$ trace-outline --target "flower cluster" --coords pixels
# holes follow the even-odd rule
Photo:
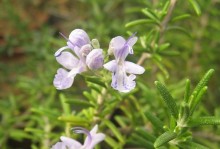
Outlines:
[[[82,133],[87,135],[86,140],[85,138],[84,144],[82,144],[76,140],[67,137],[61,136],[60,139],[63,142],[58,142],[54,145],[53,145],[51,149],[93,149],[95,145],[104,140],[105,139],[105,135],[102,133],[97,133],[98,127],[98,125],[95,125],[93,129],[89,132],[89,131],[83,128],[79,127],[72,128],[75,133]]]
[[[89,69],[97,69],[101,67],[102,67],[104,58],[102,52],[104,50],[97,48],[99,49],[93,49],[92,45],[90,43],[90,39],[86,32],[83,30],[79,29],[75,29],[70,33],[69,38],[67,38],[62,34],[61,34],[67,41],[67,46],[60,48],[55,54],[56,59],[62,66],[66,68],[67,69],[60,68],[58,69],[53,82],[54,86],[59,90],[66,89],[72,86],[74,79],[74,77],[78,74],[83,72],[87,70],[87,65]],[[63,51],[67,49],[71,49],[72,53]],[[69,70],[71,71],[66,71]]]
[[[142,74],[146,70],[142,67],[134,63],[125,60],[128,54],[134,54],[132,46],[136,43],[137,39],[134,33],[127,41],[122,37],[118,36],[113,38],[110,43],[108,51],[108,55],[113,54],[115,59],[103,65],[104,58],[102,49],[100,49],[97,43],[98,47],[91,44],[90,39],[86,32],[81,29],[74,29],[70,34],[68,38],[61,34],[67,41],[67,46],[60,48],[55,54],[56,59],[62,66],[67,69],[59,68],[53,82],[55,87],[60,90],[68,88],[72,86],[75,76],[87,70],[87,68],[93,70],[101,68],[102,66],[106,69],[112,72],[112,81],[111,86],[116,90],[123,92],[128,92],[135,88],[136,84],[135,80],[136,76],[135,74]],[[64,51],[67,49],[71,49],[73,53]]]
[[[133,51],[132,46],[136,43],[137,39],[137,36],[136,38],[134,33],[127,41],[122,37],[120,36],[118,36],[112,39],[110,43],[108,52],[109,54],[113,53],[115,58],[115,60],[113,60],[105,64],[104,63],[104,68],[112,72],[112,81],[111,86],[115,89],[121,92],[128,92],[133,89],[136,85],[135,81],[133,80],[137,77],[133,74],[140,74],[144,73],[145,69],[142,67],[138,65],[128,61],[125,61],[125,60],[128,55],[129,54],[133,54]],[[127,76],[127,73],[131,75]]]

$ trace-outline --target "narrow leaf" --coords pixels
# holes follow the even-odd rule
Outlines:
[[[209,148],[197,143],[189,141],[185,142],[182,142],[178,143],[178,146],[184,149],[209,149]]]
[[[220,118],[215,117],[211,116],[209,117],[204,117],[196,118],[189,120],[188,124],[186,124],[190,127],[193,127],[205,125],[220,125]]]
[[[163,4],[163,8],[161,12],[162,12],[162,14],[166,15],[170,5],[170,1],[166,1],[164,5]]]
[[[115,125],[111,122],[107,120],[103,122],[107,125],[107,126],[112,132],[118,140],[122,143],[124,143],[124,139],[120,132]]]
[[[167,79],[168,77],[169,79],[169,74],[167,70],[166,69],[156,57],[153,57],[153,59],[156,64],[163,73]],[[155,55],[155,54],[154,53],[154,55]]]
[[[93,98],[93,97],[89,92],[85,91],[84,90],[83,94],[88,100],[92,101],[96,101],[97,100]]]
[[[193,92],[193,95],[196,97],[200,90],[206,86],[207,86],[208,82],[209,81],[211,77],[214,72],[214,69],[210,69],[203,77],[197,85]]]
[[[155,84],[157,88],[165,102],[170,112],[173,116],[176,120],[178,117],[178,109],[176,104],[173,98],[165,86],[161,83],[157,81],[155,81]]]
[[[154,144],[154,147],[157,148],[165,144],[166,143],[167,143],[172,140],[176,138],[177,134],[171,131],[168,131],[164,133],[157,138]]]
[[[136,131],[138,135],[144,138],[149,141],[154,142],[156,139],[156,137],[151,134],[147,132],[148,131],[143,128],[138,127],[137,129],[136,127]]]
[[[62,116],[58,117],[58,120],[71,123],[75,125],[87,127],[88,125],[88,123],[89,121],[85,119],[70,115],[71,116]]]
[[[180,108],[179,119],[177,122],[178,124],[178,126],[185,127],[188,125],[186,124],[190,116],[190,110],[188,105],[184,103]]]
[[[64,113],[65,114],[69,114],[71,110],[70,111],[70,106],[64,102],[66,101],[64,100],[67,100],[66,96],[64,94],[60,94],[59,98],[60,96],[60,100]]]
[[[207,89],[207,86],[203,87],[199,92],[198,94],[194,99],[193,97],[189,104],[190,106],[190,115],[192,115],[194,111],[200,102],[202,98],[202,96],[206,93]]]
[[[152,11],[146,8],[141,11],[145,14],[145,15],[159,24],[159,19],[156,14]]]
[[[86,80],[87,81],[101,86],[105,88],[106,88],[105,82],[104,84],[101,80],[100,82],[100,78],[94,77],[87,77]]]
[[[120,148],[119,143],[117,142],[112,138],[108,136],[105,137],[105,142],[111,146],[113,148]]]
[[[132,134],[131,138],[133,138],[131,139],[135,141],[134,142],[130,141],[130,142],[139,146],[140,147],[144,147],[148,149],[154,149],[153,143],[148,141],[149,140],[147,140],[136,134]]]
[[[137,20],[130,22],[125,25],[125,27],[130,27],[143,24],[153,23],[155,22],[149,19],[140,19],[138,20]]]
[[[184,14],[173,18],[171,21],[173,22],[184,19],[188,18],[192,15],[188,14]]]
[[[163,128],[163,122],[161,121],[155,116],[151,113],[149,112],[145,112],[145,114],[149,121],[152,123],[153,127],[155,127],[157,130],[164,131]]]
[[[188,78],[186,81],[185,89],[184,98],[184,102],[187,103],[188,103],[190,95],[190,81]]]
[[[87,108],[88,107],[93,107],[95,106],[87,101],[75,99],[71,99],[69,100],[65,100],[66,103],[71,104],[75,106]]]
[[[166,49],[170,46],[170,43],[163,43],[165,44],[161,44],[159,47],[159,51],[162,51]]]
[[[161,54],[159,55],[168,56],[175,56],[180,55],[180,52],[178,51],[172,51],[168,50],[170,51],[167,50],[166,51],[162,51],[158,52]]]
[[[200,7],[197,1],[195,0],[189,0],[190,3],[194,9],[197,15],[200,15],[201,13]]]

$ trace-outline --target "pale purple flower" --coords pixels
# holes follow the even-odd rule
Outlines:
[[[105,139],[105,135],[102,133],[97,133],[98,128],[98,124],[97,126],[96,124],[90,132],[84,128],[78,127],[73,128],[74,132],[77,133],[83,133],[87,135],[86,140],[85,138],[84,144],[82,144],[76,140],[66,137],[62,136],[61,135],[60,140],[63,142],[58,142],[54,145],[53,145],[51,149],[93,149],[95,145],[104,140]]]
[[[53,82],[54,86],[59,90],[66,89],[72,86],[74,79],[76,75],[83,72],[87,70],[87,64],[90,69],[96,69],[100,67],[102,67],[103,63],[102,49],[96,50],[92,50],[92,46],[90,44],[90,40],[87,34],[84,30],[80,29],[75,29],[70,33],[69,38],[65,37],[61,32],[61,34],[67,41],[67,46],[60,48],[55,54],[56,59],[58,63],[59,63],[66,69],[60,68],[58,69]],[[70,49],[73,51],[71,52],[67,52],[63,50]],[[89,60],[86,60],[88,56]]]
[[[126,41],[123,37],[119,36],[118,36],[112,39],[109,46],[109,50],[108,52],[109,54],[113,53],[115,57],[115,60],[113,60],[105,64],[104,63],[104,68],[112,72],[112,81],[111,86],[115,89],[121,92],[128,92],[133,89],[136,85],[136,82],[133,80],[137,77],[133,74],[143,74],[145,70],[144,68],[136,64],[125,60],[128,54],[133,54],[133,50],[132,46],[136,43],[137,39],[138,38],[134,35],[133,35]]]
[[[102,67],[104,62],[103,50],[101,49],[94,49],[87,55],[86,59],[86,63],[88,67],[92,70],[94,70],[98,69]]]

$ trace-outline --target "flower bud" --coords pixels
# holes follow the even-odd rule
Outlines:
[[[94,48],[95,49],[99,49],[100,47],[99,41],[96,39],[92,39],[92,42],[91,40],[92,45]]]
[[[89,69],[94,70],[95,70],[102,67],[103,65],[104,60],[103,51],[102,49],[96,49],[92,50],[87,56],[86,59],[86,63],[89,68]]]
[[[108,55],[112,55],[114,50],[113,44],[113,40],[112,40],[109,45],[108,54]]]
[[[93,47],[89,44],[87,44],[83,46],[82,47],[79,52],[81,55],[81,56],[85,57],[91,52],[92,48]]]

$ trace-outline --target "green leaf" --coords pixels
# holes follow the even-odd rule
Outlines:
[[[125,27],[129,27],[143,24],[153,23],[155,22],[149,19],[140,19],[138,20],[137,20],[130,22],[125,25]]]
[[[220,125],[220,118],[215,117],[211,116],[207,117],[194,118],[190,120],[189,121],[187,124],[189,127],[195,127],[205,125]]]
[[[161,121],[155,116],[150,112],[145,112],[145,114],[149,121],[152,123],[153,127],[155,127],[157,130],[164,131],[163,126],[163,122]]]
[[[190,116],[190,110],[188,105],[184,103],[185,104],[181,105],[179,115],[179,120],[177,121],[178,125],[178,126],[182,127],[186,127],[187,126],[187,122]]]
[[[16,129],[12,129],[11,132],[10,130],[8,136],[9,134],[10,138],[21,141],[25,138],[31,138],[32,136],[26,132],[22,130]]]
[[[161,55],[166,56],[175,56],[180,55],[180,52],[179,51],[175,51],[171,50],[173,51],[169,50],[170,51],[167,50],[165,51],[161,51],[157,52]]]
[[[154,57],[153,58],[154,61],[159,68],[165,76],[167,78],[169,78],[169,74],[165,67],[162,65],[158,58],[154,56],[155,54],[153,55]]]
[[[131,142],[133,144],[138,145],[138,147],[143,147],[149,149],[154,149],[153,143],[148,141],[149,140],[147,140],[136,134],[132,134],[131,139],[129,142]]]
[[[188,103],[190,95],[190,80],[188,79],[187,78],[186,82],[184,96],[184,102],[187,103]]]
[[[167,143],[172,140],[176,138],[177,134],[171,131],[168,131],[164,133],[157,138],[154,144],[154,147],[157,148],[165,144],[166,143]]]
[[[71,99],[69,100],[65,100],[65,102],[69,104],[73,104],[74,106],[87,108],[88,107],[93,107],[95,106],[87,101],[75,99]]]
[[[175,30],[179,31],[183,33],[189,37],[191,37],[193,36],[189,33],[191,32],[187,32],[189,31],[184,28],[179,26],[169,26],[168,25],[167,30]]]
[[[203,95],[205,94],[207,90],[207,86],[206,86],[201,89],[196,97],[194,95],[193,97],[195,98],[192,98],[189,104],[190,108],[190,115],[192,115],[194,111],[199,104],[201,100]]]
[[[170,46],[170,43],[163,43],[165,44],[161,44],[159,47],[159,51],[162,51],[166,49]]]
[[[121,148],[119,143],[117,142],[112,138],[108,136],[106,136],[104,141],[113,148],[117,148],[115,149],[120,148]]]
[[[173,98],[167,89],[163,84],[158,81],[155,81],[155,84],[162,97],[166,104],[169,110],[169,111],[174,118],[177,119],[178,117],[178,109],[176,104]]]
[[[96,101],[96,99],[94,99],[90,93],[86,91],[84,91],[83,94],[89,101]]]
[[[197,1],[195,0],[189,0],[190,3],[194,9],[197,15],[200,15],[201,14],[201,10],[199,5]]]
[[[86,127],[88,126],[89,121],[86,119],[74,116],[70,115],[71,116],[62,116],[58,117],[58,120],[71,123],[75,125]]]
[[[148,17],[153,20],[158,24],[160,23],[158,16],[152,11],[150,9],[146,8],[141,10],[143,11],[142,12]]]
[[[64,100],[67,100],[66,96],[64,94],[60,94],[59,98],[60,96],[60,101],[64,112],[65,114],[69,114],[71,110],[70,111],[70,106],[64,102],[66,101]]]
[[[195,89],[194,90],[192,96],[193,94],[195,98],[196,97],[200,91],[200,90],[206,86],[207,86],[208,82],[213,74],[214,73],[214,69],[210,69],[210,70],[206,72],[206,73],[197,85]]]
[[[179,141],[178,146],[184,149],[209,149],[209,148],[197,143],[189,141],[185,142],[180,142]]]
[[[128,121],[127,117],[121,116],[115,116],[115,121],[122,127],[126,127],[127,126],[126,122]]]
[[[170,130],[174,130],[176,126],[176,122],[175,118],[171,115],[170,117],[169,126]]]
[[[136,127],[136,133],[143,138],[144,138],[149,141],[154,142],[156,139],[156,137],[151,134],[147,132],[148,131],[143,128],[138,127],[137,129]]]
[[[105,120],[104,122],[106,126],[110,129],[117,139],[123,144],[125,143],[123,142],[125,142],[123,137],[120,132],[117,128],[111,121]]]
[[[86,77],[86,81],[91,82],[98,85],[102,86],[102,87],[106,88],[105,82],[104,84],[101,80],[100,82],[100,78],[96,77]]]
[[[166,1],[164,5],[163,4],[163,8],[161,12],[162,12],[162,14],[166,15],[170,5],[170,1]]]
[[[171,21],[173,22],[184,19],[191,17],[191,15],[189,14],[184,14],[173,18]]]

